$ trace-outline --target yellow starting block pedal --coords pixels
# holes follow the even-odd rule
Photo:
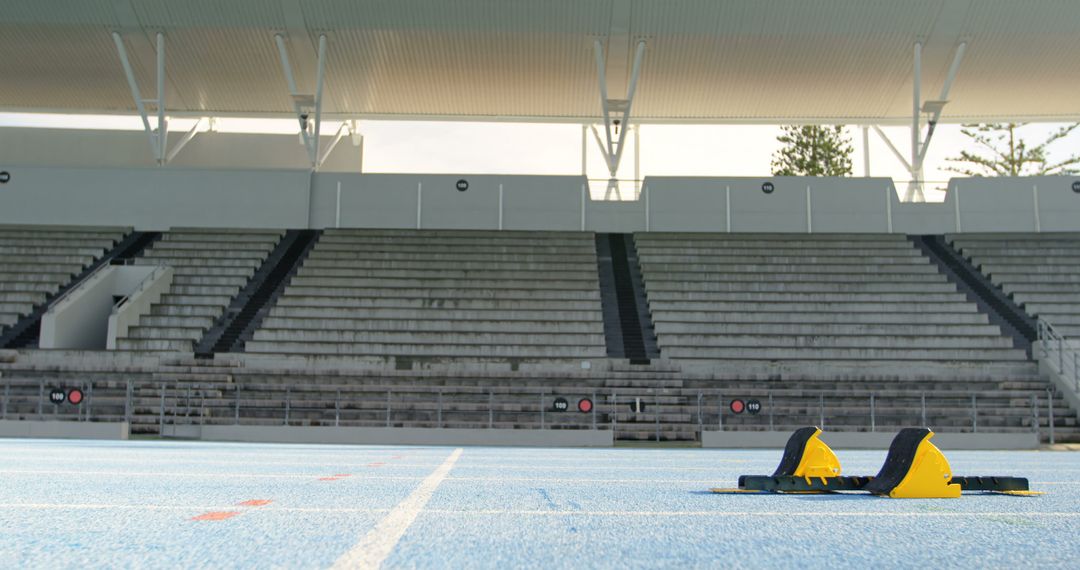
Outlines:
[[[824,483],[827,478],[838,477],[841,473],[841,467],[839,459],[827,444],[820,440],[821,429],[812,426],[798,429],[790,436],[780,463],[773,475],[774,477],[785,476],[802,477],[808,481],[812,478],[818,478]]]
[[[952,472],[948,461],[943,454],[930,440],[933,436],[933,432],[926,428],[905,428],[900,431],[891,443],[885,462],[877,476],[867,485],[865,490],[873,494],[887,496],[893,498],[958,498],[961,493],[961,485],[952,482]]]

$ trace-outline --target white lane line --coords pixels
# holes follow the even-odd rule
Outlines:
[[[400,503],[361,540],[335,562],[331,569],[339,570],[348,568],[375,569],[379,568],[396,546],[405,532],[428,502],[439,485],[447,476],[464,450],[459,447],[405,499]]]
[[[166,477],[181,478],[185,477],[196,478],[246,478],[293,479],[315,479],[326,476],[326,472],[299,474],[248,473],[211,473],[189,472],[144,472],[122,471],[84,471],[62,470],[0,470],[0,474],[86,476],[99,476],[137,478],[162,478]],[[421,475],[409,476],[362,476],[354,473],[349,478],[353,480],[414,480],[421,479]]]
[[[1080,512],[1069,511],[1049,512],[918,512],[862,511],[835,512],[823,511],[596,511],[505,510],[497,509],[465,510],[441,509],[430,509],[423,512],[430,515],[469,516],[533,516],[556,517],[582,516],[599,517],[756,517],[764,518],[779,517],[902,517],[910,518],[929,517],[1013,517],[1080,518]],[[223,510],[234,509],[237,505],[213,505],[207,506],[175,505],[88,504],[46,503],[0,503],[0,509],[39,510],[119,510],[184,511]],[[397,513],[405,503],[415,498],[411,496],[393,509],[385,508],[369,508],[271,507],[260,509],[261,513],[280,512],[321,513]],[[388,515],[354,550],[385,526],[390,517]],[[404,525],[395,539],[395,544],[408,525]],[[417,504],[413,519],[424,505]]]
[[[43,475],[87,476],[101,476],[135,478],[189,477],[194,478],[259,478],[282,479],[308,479],[325,475],[321,473],[303,474],[232,473],[178,472],[94,471],[62,470],[0,470],[0,474]],[[536,477],[448,477],[449,481],[530,482],[546,482],[572,484],[596,484],[600,483],[613,484],[677,484],[716,485],[719,479],[627,479]],[[420,475],[381,476],[353,473],[350,479],[357,480],[412,480],[421,479]],[[393,465],[388,463],[385,468]]]
[[[664,517],[783,517],[907,517],[911,518],[926,517],[999,517],[1008,516],[1025,517],[1080,518],[1080,513],[1076,512],[899,512],[882,511],[854,512],[825,512],[821,511],[807,512],[730,511],[535,511],[480,510],[472,511],[444,510],[432,509],[424,512],[430,515],[454,515],[477,516],[507,515],[514,516],[554,516],[649,517],[657,516]]]
[[[694,471],[715,472],[719,469],[714,466],[680,467],[658,467],[633,465],[617,466],[555,466],[545,465],[541,468],[536,465],[506,464],[473,463],[468,465],[460,465],[458,469],[483,470],[497,469],[501,470],[534,471],[540,469],[547,471],[569,471],[573,472],[608,471],[655,471],[666,472]],[[259,465],[292,466],[334,466],[338,468],[370,466],[371,460],[346,462],[336,461],[318,462],[284,461],[267,461],[259,460]],[[253,461],[206,460],[193,457],[179,461],[171,460],[175,465],[250,465]],[[98,457],[87,457],[76,460],[82,463],[101,463],[109,465],[122,464],[145,464],[148,458],[125,458],[117,459]],[[404,468],[402,467],[430,468],[438,466],[439,462],[420,463],[399,461],[390,459],[383,467]],[[43,463],[60,463],[69,464],[73,461],[71,456],[56,456],[52,457],[34,457],[33,460]],[[389,459],[381,456],[372,459]],[[738,461],[729,461],[725,463],[741,463]]]
[[[23,510],[107,510],[190,511],[216,511],[237,509],[237,505],[219,505],[201,506],[179,505],[148,505],[114,504],[32,503],[0,503],[0,510],[6,509]],[[258,512],[292,512],[333,513],[389,513],[391,508],[350,508],[290,507],[262,507]]]

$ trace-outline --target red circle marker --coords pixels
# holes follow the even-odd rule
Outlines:
[[[580,412],[585,413],[591,412],[593,408],[593,402],[588,398],[582,398],[578,403],[578,408]]]
[[[79,389],[76,388],[69,391],[67,397],[68,402],[74,405],[78,405],[82,402],[84,397],[83,392]]]
[[[736,414],[740,414],[745,410],[745,405],[743,401],[739,399],[731,400],[730,407],[731,411]]]

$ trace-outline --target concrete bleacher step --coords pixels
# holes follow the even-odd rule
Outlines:
[[[379,288],[422,288],[445,289],[475,288],[486,289],[511,288],[523,289],[527,288],[544,289],[592,289],[598,287],[595,276],[582,276],[578,279],[533,280],[520,278],[506,279],[460,279],[435,277],[427,278],[404,278],[359,276],[354,278],[307,276],[303,271],[293,280],[292,285],[297,286]]]
[[[652,295],[651,299],[656,302],[713,303],[744,302],[793,303],[817,304],[822,303],[900,303],[905,304],[934,303],[966,303],[966,297],[955,291],[940,293],[893,293],[875,292],[871,293],[851,292],[837,292],[833,293],[819,292],[812,293],[788,292],[695,292],[691,295],[680,295],[675,292],[669,292],[665,295]]]
[[[227,304],[233,295],[222,295],[214,293],[202,294],[194,294],[186,293],[182,294],[166,293],[161,295],[159,302],[155,306],[166,307],[175,307],[180,308],[191,307],[210,306],[219,307],[224,304]],[[154,310],[152,307],[151,311],[153,314]]]
[[[330,307],[364,309],[395,309],[418,310],[426,309],[507,311],[524,310],[530,311],[545,310],[556,310],[566,312],[586,312],[599,310],[597,300],[525,299],[498,299],[420,298],[383,297],[369,298],[353,298],[347,303],[307,305],[303,297],[293,296],[288,304],[281,305],[280,309],[308,307],[317,310]]]
[[[600,297],[600,290],[588,289],[533,289],[525,288],[513,289],[509,288],[489,289],[470,288],[460,289],[390,288],[370,288],[314,287],[289,285],[285,290],[289,295],[279,300],[279,305],[315,305],[327,303],[331,306],[359,306],[368,299],[383,298],[428,299],[457,299],[461,300],[480,299],[498,300],[502,299],[567,301],[580,300],[598,301]]]
[[[312,330],[351,330],[384,331],[443,332],[460,331],[464,332],[513,333],[525,333],[529,332],[570,334],[577,333],[603,334],[603,327],[601,323],[591,322],[557,321],[544,320],[526,321],[519,320],[511,321],[498,320],[481,321],[394,319],[370,319],[298,318],[278,316],[270,316],[263,321],[262,329],[269,330],[305,331]]]
[[[258,341],[271,341],[288,342],[291,338],[311,343],[347,343],[370,344],[427,344],[513,346],[533,346],[584,345],[602,343],[602,333],[533,332],[515,333],[505,331],[491,332],[476,332],[456,330],[448,332],[402,331],[344,330],[340,329],[324,330],[308,330],[300,334],[290,329],[272,329],[264,327],[256,333],[254,339]]]
[[[917,282],[902,283],[890,282],[810,282],[804,283],[782,282],[728,281],[699,281],[691,282],[662,279],[650,281],[647,288],[650,298],[663,299],[691,298],[695,296],[706,298],[712,293],[787,293],[791,294],[846,293],[875,294],[937,294],[958,292],[954,284],[946,282],[923,283]]]
[[[325,354],[348,355],[389,356],[422,356],[426,355],[452,357],[501,358],[531,357],[554,358],[602,358],[607,354],[602,346],[583,346],[570,344],[524,345],[513,346],[484,344],[474,345],[453,343],[449,342],[408,344],[400,343],[374,343],[350,344],[343,342],[327,342],[296,340],[290,341],[260,340],[258,336],[247,344],[247,352],[256,353],[285,354]]]
[[[978,308],[975,304],[965,301],[912,303],[883,301],[821,302],[807,303],[792,301],[777,301],[773,302],[759,301],[736,302],[732,301],[703,302],[691,301],[687,302],[650,300],[649,306],[655,312],[674,310],[692,312],[720,313],[733,312],[765,312],[826,314],[833,313],[862,313],[921,314],[925,313],[942,314],[950,313],[961,314],[978,313]]]
[[[778,323],[805,324],[815,323],[828,324],[842,323],[855,324],[897,324],[904,325],[925,324],[944,325],[953,324],[976,325],[989,325],[988,315],[976,312],[962,313],[927,313],[855,312],[841,311],[819,312],[788,312],[780,311],[758,312],[748,312],[744,310],[733,310],[726,312],[706,312],[679,309],[653,313],[654,323],[671,322],[700,323]]]
[[[508,309],[509,310],[470,308],[465,309],[437,308],[411,309],[393,308],[347,308],[279,306],[272,310],[272,316],[308,318],[392,319],[410,319],[504,321],[519,320],[523,321],[550,320],[594,322],[600,318],[598,309],[591,311],[576,311]]]
[[[60,272],[40,271],[36,269],[28,273],[0,273],[0,281],[8,283],[40,283],[58,287],[61,284],[66,280],[71,278],[78,269],[72,272],[64,271]]]
[[[981,335],[975,336],[930,336],[920,335],[906,336],[889,334],[883,335],[835,335],[817,334],[805,335],[783,334],[747,334],[737,331],[732,333],[692,334],[669,333],[664,335],[661,346],[665,348],[669,346],[702,349],[710,347],[723,348],[743,348],[754,349],[767,345],[770,349],[793,348],[855,348],[892,350],[925,349],[929,350],[946,349],[966,350],[975,349],[1012,348],[1012,340],[1005,337]]]
[[[703,322],[694,323],[661,321],[655,324],[657,332],[664,334],[687,334],[700,335],[723,334],[782,335],[820,335],[831,336],[854,335],[875,335],[976,336],[987,336],[996,337],[1001,335],[1000,328],[991,325],[941,324],[914,323],[910,324],[882,323],[865,324],[845,322],[841,324],[807,323]]]
[[[116,344],[117,350],[138,351],[188,352],[192,350],[194,341],[181,339],[147,339],[125,338],[118,338]]]
[[[547,271],[588,271],[594,268],[595,260],[583,255],[579,261],[564,259],[557,261],[537,261],[518,258],[503,260],[449,260],[441,264],[453,269],[463,271],[489,270],[538,272]],[[303,266],[310,270],[318,268],[321,274],[332,274],[344,271],[353,276],[356,270],[422,270],[432,268],[434,264],[430,260],[384,259],[374,260],[366,259],[328,258],[307,258]]]
[[[651,283],[664,281],[719,283],[723,284],[749,282],[772,283],[787,283],[791,282],[804,283],[892,283],[896,282],[907,283],[947,283],[947,277],[941,274],[933,273],[920,274],[914,273],[897,273],[887,274],[870,272],[848,273],[786,273],[747,271],[718,273],[714,271],[695,271],[683,271],[677,274],[659,273],[647,278],[646,283],[647,288]],[[650,267],[643,262],[642,270],[648,274],[652,275]]]
[[[694,267],[686,267],[682,269],[673,269],[665,272],[675,277],[696,276],[710,276],[718,278],[727,273],[767,273],[810,275],[817,274],[838,274],[859,275],[866,274],[879,275],[884,273],[891,274],[905,274],[909,275],[934,274],[938,272],[936,267],[925,263],[899,264],[886,264],[876,265],[868,263],[860,263],[857,258],[848,263],[819,264],[804,260],[799,263],[771,264],[761,264],[748,262],[725,264],[710,264],[703,261]]]
[[[824,360],[848,361],[854,366],[860,360],[872,361],[876,360],[895,361],[943,361],[966,362],[993,361],[1027,361],[1027,355],[1023,351],[1004,348],[964,348],[960,349],[904,348],[852,348],[778,347],[771,345],[749,349],[745,347],[707,347],[663,345],[662,351],[668,358],[715,360],[727,359],[740,360],[801,360],[805,361]]]
[[[407,263],[441,263],[447,260],[463,263],[490,263],[498,265],[505,263],[519,264],[524,263],[532,264],[547,263],[588,263],[595,260],[595,252],[586,252],[580,253],[557,251],[542,253],[534,251],[526,252],[477,253],[467,249],[451,254],[420,249],[408,252],[359,252],[352,249],[330,250],[317,249],[310,253],[307,262],[331,263],[340,261],[344,263],[389,261]]]

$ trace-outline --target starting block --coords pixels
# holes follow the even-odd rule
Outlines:
[[[821,430],[815,426],[797,429],[788,440],[780,464],[772,475],[744,475],[739,477],[737,489],[711,488],[713,493],[781,493],[814,494],[848,491],[864,491],[875,495],[893,498],[958,498],[963,491],[1027,496],[1042,494],[1030,491],[1027,478],[991,476],[954,476],[946,457],[930,440],[934,434],[928,428],[904,428],[892,440],[884,465],[876,476],[842,476],[839,458],[820,438]]]

